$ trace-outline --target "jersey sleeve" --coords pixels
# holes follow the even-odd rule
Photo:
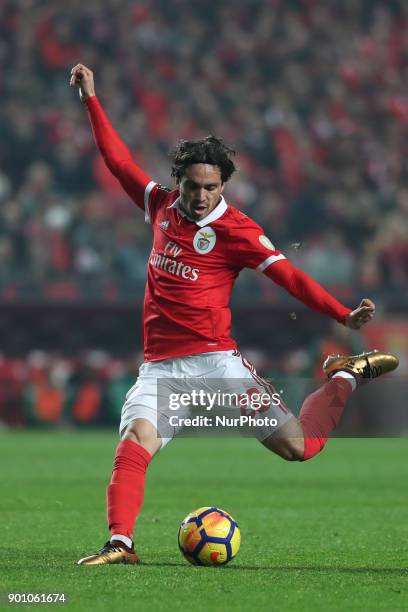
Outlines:
[[[286,289],[287,292],[310,308],[327,316],[336,320],[340,323],[345,324],[346,316],[352,312],[351,309],[342,304],[316,281],[306,273],[295,267],[289,260],[285,259],[283,261],[279,261],[276,265],[265,268],[264,273],[277,284]]]
[[[271,242],[265,235],[261,227],[249,218],[243,216],[231,231],[229,245],[230,255],[235,264],[241,268],[246,267],[254,269],[265,275],[311,309],[315,310],[344,324],[346,317],[352,310],[342,304],[306,273],[295,267]]]
[[[276,248],[265,234],[262,228],[255,222],[241,213],[237,222],[232,225],[229,235],[229,257],[237,267],[255,269],[259,272],[262,272],[271,265],[278,261],[285,259],[285,256]]]
[[[157,185],[135,162],[128,148],[120,138],[112,126],[97,97],[92,95],[86,102],[90,121],[97,146],[107,167],[118,180],[123,188],[137,206],[145,211],[145,220],[150,224],[155,213],[155,208],[159,205],[163,198]]]

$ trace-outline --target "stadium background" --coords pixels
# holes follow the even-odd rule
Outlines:
[[[408,424],[397,408],[406,389],[404,381],[408,366],[408,321],[405,313],[408,294],[408,6],[400,1],[239,0],[225,0],[209,7],[203,0],[153,0],[143,3],[115,0],[62,3],[0,0],[0,420],[7,425],[117,425],[124,392],[131,386],[141,359],[141,307],[151,232],[141,215],[106,170],[94,144],[85,111],[68,82],[70,66],[80,61],[94,69],[97,92],[112,122],[147,172],[158,182],[170,184],[168,152],[180,139],[215,133],[236,149],[239,171],[228,186],[227,199],[262,224],[269,238],[296,263],[352,308],[364,297],[371,297],[377,303],[377,318],[363,334],[352,333],[302,307],[269,281],[249,272],[242,273],[233,297],[233,332],[242,350],[264,375],[291,381],[294,412],[306,390],[316,383],[323,354],[376,347],[396,351],[402,360],[398,379],[386,392],[387,411],[379,424],[377,389],[360,399],[366,409],[345,420],[345,433],[404,433]]]
[[[262,224],[270,238],[294,263],[311,274],[348,305],[355,306],[365,296],[377,302],[377,317],[364,334],[354,333],[306,309],[268,281],[248,271],[236,285],[233,308],[234,334],[241,348],[264,374],[280,380],[295,412],[308,387],[315,387],[323,353],[379,347],[393,350],[402,358],[398,375],[360,389],[345,412],[343,434],[404,434],[408,429],[406,405],[408,354],[407,292],[408,258],[408,4],[402,0],[222,0],[214,4],[203,0],[67,0],[0,0],[0,522],[0,607],[7,592],[66,592],[70,610],[140,609],[147,611],[194,610],[276,611],[407,610],[407,439],[331,439],[326,450],[310,462],[288,464],[248,439],[179,439],[156,457],[149,468],[144,506],[136,526],[136,542],[142,565],[81,569],[75,561],[97,549],[106,539],[104,495],[110,473],[123,394],[134,380],[140,360],[141,305],[151,233],[142,216],[105,170],[92,139],[86,113],[68,82],[71,66],[82,61],[95,71],[97,92],[115,127],[153,179],[169,185],[168,151],[179,139],[215,133],[236,149],[239,171],[228,187],[227,198]],[[182,559],[177,548],[177,527],[191,509],[213,504],[230,511],[241,527],[242,545],[238,558],[224,569],[194,568]]]

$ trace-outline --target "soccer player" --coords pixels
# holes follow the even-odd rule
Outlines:
[[[70,85],[78,87],[80,99],[86,105],[97,146],[110,170],[137,206],[144,211],[145,219],[153,228],[153,247],[148,262],[143,321],[145,358],[135,385],[128,391],[122,411],[120,433],[110,484],[107,488],[107,515],[111,538],[98,552],[82,559],[77,563],[84,565],[140,562],[133,544],[134,524],[142,506],[146,470],[152,458],[173,436],[175,432],[162,433],[159,426],[162,416],[158,407],[156,379],[183,379],[187,386],[189,378],[223,379],[229,392],[228,381],[238,380],[239,392],[265,388],[265,383],[239,352],[230,334],[230,293],[240,270],[247,267],[264,274],[309,307],[322,313],[353,329],[359,329],[371,320],[376,310],[372,300],[364,299],[354,311],[341,304],[310,277],[292,265],[264,234],[260,226],[226,202],[222,194],[226,183],[234,172],[233,153],[222,141],[212,136],[196,141],[181,141],[173,154],[172,174],[177,188],[170,190],[156,183],[137,166],[129,151],[112,127],[96,96],[92,70],[79,63],[71,71]],[[329,381],[305,399],[297,419],[282,402],[270,405],[262,415],[273,417],[277,424],[274,429],[260,428],[256,435],[264,446],[288,461],[306,461],[322,450],[330,434],[338,424],[348,398],[356,386],[396,368],[399,360],[392,355],[373,351],[363,355],[327,357],[323,367]]]

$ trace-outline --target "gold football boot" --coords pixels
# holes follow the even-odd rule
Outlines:
[[[109,540],[98,552],[90,556],[80,559],[77,564],[80,565],[91,565],[114,564],[135,564],[141,561],[133,549],[129,549],[125,544],[120,541],[114,541],[112,544]]]
[[[349,372],[354,375],[356,379],[360,382],[371,380],[396,369],[399,364],[398,358],[392,354],[380,352],[376,350],[370,352],[349,356],[328,356],[323,365],[323,372],[330,378],[338,371],[342,370]]]

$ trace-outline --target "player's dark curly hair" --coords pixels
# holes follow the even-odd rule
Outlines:
[[[199,140],[181,140],[169,156],[172,158],[172,175],[179,181],[183,176],[187,168],[192,164],[201,163],[213,165],[219,167],[221,175],[221,179],[223,183],[228,181],[237,168],[231,158],[235,155],[235,151],[228,147],[221,139],[211,135]]]

